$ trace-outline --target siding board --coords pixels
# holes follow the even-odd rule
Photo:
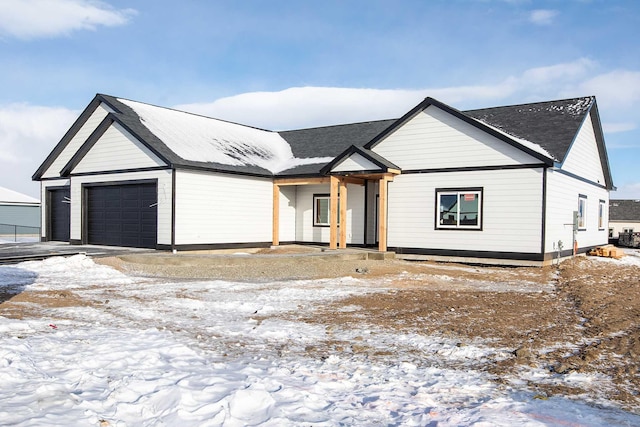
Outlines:
[[[272,180],[203,172],[178,170],[176,177],[176,245],[262,242],[270,242],[272,237],[273,196],[272,198],[273,185]]]
[[[60,172],[96,128],[111,110],[105,104],[100,104],[90,117],[71,140],[65,148],[44,173],[41,178],[55,178],[60,176]]]
[[[401,175],[389,183],[389,212],[388,245],[392,247],[531,253],[539,253],[541,244],[542,168],[538,169],[524,169]],[[467,187],[483,187],[483,201],[482,230],[436,230],[436,188],[464,188]]]
[[[405,170],[484,166],[495,166],[540,163],[537,159],[510,145],[431,105],[372,149],[374,151]]]

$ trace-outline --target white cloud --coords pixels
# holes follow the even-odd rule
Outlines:
[[[52,37],[60,35],[64,35],[77,30],[94,30],[99,26],[117,26],[126,24],[136,11],[132,9],[125,9],[117,10],[102,1],[92,0],[1,0],[0,5],[0,35],[7,35],[23,39],[29,39],[41,37]]]
[[[603,123],[602,125],[604,133],[616,133],[625,132],[637,129],[637,124],[630,122],[610,122],[608,123]]]
[[[219,99],[211,102],[178,105],[174,108],[209,116],[273,130],[288,129],[400,117],[428,95],[456,108],[462,109],[494,106],[512,102],[524,102],[596,94],[577,85],[598,65],[585,57],[574,61],[526,70],[520,76],[510,76],[492,84],[408,90],[320,87],[295,87],[276,92],[252,92]]]
[[[596,76],[581,83],[579,87],[583,92],[598,94],[598,102],[602,105],[614,107],[629,107],[640,102],[640,71],[619,70],[615,70],[610,72]]]
[[[26,104],[11,104],[0,106],[0,186],[37,197],[37,192],[33,191],[38,185],[31,182],[31,176],[68,129],[77,117],[78,112],[59,107],[51,107],[33,106]]]
[[[208,103],[187,104],[174,106],[178,109],[236,122],[273,130],[277,130],[337,124],[399,117],[407,111],[407,107],[419,103],[427,94],[427,90],[391,90],[323,87],[295,87],[276,92],[252,92],[224,98]]]
[[[520,79],[523,83],[532,84],[539,84],[551,82],[557,82],[563,80],[573,80],[582,77],[595,68],[597,64],[593,61],[587,58],[581,58],[571,62],[533,68],[525,71]]]
[[[530,12],[529,17],[529,21],[534,24],[539,25],[551,25],[558,14],[558,10],[542,9],[538,9]]]

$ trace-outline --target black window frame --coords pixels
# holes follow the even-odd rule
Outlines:
[[[435,204],[434,227],[435,230],[463,231],[483,231],[484,211],[484,187],[456,187],[454,188],[435,188]],[[440,225],[440,194],[444,195],[447,193],[455,193],[459,204],[459,199],[461,195],[471,193],[476,193],[479,195],[478,202],[478,225],[461,225],[459,214],[456,220],[457,224],[455,225]]]

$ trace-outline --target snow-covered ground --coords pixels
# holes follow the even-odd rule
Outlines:
[[[383,291],[383,283],[351,278],[270,283],[241,283],[221,281],[177,281],[130,277],[79,255],[0,267],[0,291],[43,290],[50,296],[76,294],[92,304],[44,309],[42,318],[0,319],[0,424],[23,426],[59,425],[70,426],[266,426],[405,425],[428,426],[640,426],[640,416],[623,411],[606,401],[590,402],[556,396],[547,398],[525,390],[526,381],[555,381],[551,373],[532,369],[500,383],[478,367],[483,359],[509,357],[508,351],[482,341],[461,343],[441,336],[410,335],[372,329],[330,328],[288,320],[275,314],[308,309],[350,294]],[[312,357],[305,349],[328,339],[359,342],[388,351],[390,356],[372,360],[348,349]],[[570,374],[561,381],[607,387],[607,378]]]

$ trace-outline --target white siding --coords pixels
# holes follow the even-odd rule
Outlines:
[[[571,250],[573,243],[573,212],[578,210],[578,201],[579,195],[587,195],[586,230],[578,231],[576,239],[580,248],[606,244],[608,240],[608,231],[607,227],[609,204],[609,195],[607,190],[578,180],[563,174],[557,171],[549,170],[547,177],[547,208],[546,231],[546,245],[545,252],[555,252],[558,241],[562,241],[564,250]],[[605,200],[605,227],[600,230],[598,226],[598,209],[600,200]]]
[[[178,171],[176,177],[176,219],[175,232],[177,245],[267,242],[272,241],[273,193],[273,184],[271,179],[189,171]]]
[[[354,153],[349,157],[345,159],[333,168],[332,171],[339,172],[364,171],[369,170],[380,170],[379,166],[357,153]]]
[[[565,171],[570,172],[594,182],[604,185],[605,181],[592,122],[590,115],[586,118],[561,167]]]
[[[399,175],[389,184],[388,215],[388,247],[398,247],[477,251],[487,251],[533,253],[540,253],[542,228],[542,169],[503,170]],[[435,230],[436,216],[436,188],[466,188],[468,187],[483,187],[483,210],[482,230]]]
[[[294,241],[296,240],[296,212],[297,186],[280,186],[279,207],[279,216],[280,220],[279,225],[279,238],[281,242]]]
[[[82,190],[82,185],[86,183],[102,183],[139,180],[157,179],[158,203],[157,213],[158,217],[158,244],[165,245],[171,245],[171,191],[172,187],[170,170],[163,170],[161,171],[155,171],[124,173],[73,177],[71,181],[71,233],[70,238],[73,240],[81,240],[82,236],[82,200],[81,196]]]
[[[434,106],[430,106],[417,115],[372,149],[404,170],[506,165],[540,163],[540,161],[500,140],[489,135],[475,127],[453,116]]]
[[[47,197],[47,189],[53,187],[62,187],[70,185],[70,179],[61,179],[59,180],[53,180],[41,181],[41,189],[40,193],[41,205],[41,210],[40,214],[41,218],[41,237],[46,237],[47,229],[46,231],[48,205],[46,205]]]
[[[99,139],[73,170],[75,174],[81,173],[133,169],[162,166],[167,165],[141,143],[118,124],[114,123]]]
[[[330,194],[330,189],[329,185],[309,185],[307,186],[299,186],[297,192],[296,206],[298,206],[296,220],[296,240],[302,242],[308,242],[329,243],[330,237],[330,228],[326,226],[321,227],[313,226],[313,194]],[[347,185],[347,244],[364,244],[364,186],[356,185]]]
[[[42,178],[52,178],[59,177],[62,169],[68,162],[104,118],[111,110],[105,104],[100,104],[94,112],[71,140],[63,151],[58,156],[44,173]]]

